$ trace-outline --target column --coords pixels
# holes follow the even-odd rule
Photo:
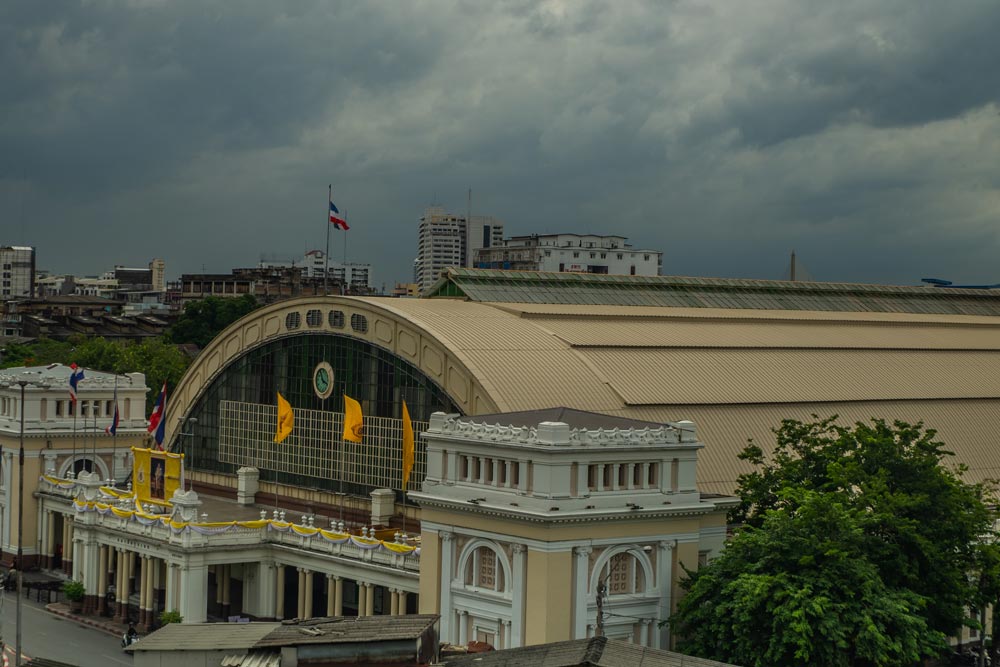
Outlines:
[[[649,645],[649,642],[651,619],[642,619],[640,622],[640,630],[639,645],[644,647]]]
[[[304,605],[303,603],[304,614],[301,618],[308,619],[313,618],[313,572],[310,570],[305,570],[303,574],[304,588]]]
[[[459,638],[458,645],[465,646],[468,642],[468,637],[467,633],[468,629],[467,615],[467,611],[463,610],[458,612]]]
[[[305,609],[304,608],[305,597],[304,590],[305,573],[303,568],[297,568],[298,577],[297,596],[297,614],[296,618],[300,619],[304,618]]]
[[[440,556],[441,560],[440,583],[440,607],[441,640],[453,643],[457,641],[457,634],[452,626],[454,615],[451,600],[451,591],[453,564],[453,532],[440,532]],[[523,473],[519,481],[523,484],[524,478]]]
[[[139,586],[139,596],[138,625],[144,630],[148,622],[148,576],[150,569],[148,556],[140,555]]]
[[[574,595],[573,602],[574,608],[573,629],[573,639],[586,638],[586,627],[588,620],[588,597],[591,547],[575,547]]]
[[[334,580],[334,575],[328,574],[326,576],[326,589],[327,605],[326,616],[337,616],[336,609],[336,588]]]
[[[626,488],[631,489],[635,489],[640,487],[635,484],[635,470],[637,464],[633,463],[627,463],[626,480]]]
[[[230,617],[231,606],[230,602],[231,590],[231,564],[226,564],[221,566],[222,573],[221,582],[221,600],[222,616],[226,618]]]
[[[155,607],[155,574],[159,564],[158,559],[149,555],[143,562],[144,570],[143,574],[146,591],[145,597],[146,619],[146,625],[151,626],[155,625],[155,617],[154,613]]]
[[[50,510],[45,512],[45,537],[46,541],[44,553],[44,567],[51,569],[53,565],[55,538],[55,518],[54,513]]]
[[[406,591],[400,590],[398,594],[399,598],[399,615],[407,615],[407,610],[408,594]]]
[[[284,616],[285,582],[285,565],[279,563],[276,567],[276,592],[275,617],[278,620],[282,620]]]
[[[503,632],[504,635],[502,645],[505,648],[511,648],[511,620],[502,620]]]
[[[587,463],[579,463],[577,467],[577,495],[581,497],[590,495],[588,476],[589,468]]]
[[[109,547],[102,545],[99,548],[99,567],[97,595],[98,595],[97,606],[97,613],[102,616],[107,612],[106,603],[108,562],[109,558]]]
[[[641,467],[641,476],[640,489],[648,489],[650,485],[649,484],[649,468],[650,464],[647,462],[639,464]]]
[[[164,604],[166,610],[172,611],[178,609],[178,601],[176,592],[177,580],[177,566],[172,563],[166,563],[165,601]]]
[[[358,616],[361,617],[370,615],[366,605],[368,600],[367,591],[369,584],[365,582],[358,582]]]
[[[374,594],[376,585],[372,583],[369,583],[366,592],[366,615],[370,616],[374,615]]]
[[[160,592],[162,588],[164,577],[163,571],[166,566],[166,562],[161,559],[152,558],[153,566],[151,570],[151,594],[149,606],[151,617],[151,623],[157,626],[159,618],[159,612],[165,610],[161,605],[161,599]]]
[[[663,622],[670,618],[672,607],[672,596],[673,576],[672,572],[673,550],[676,545],[676,540],[666,540],[658,542],[657,563],[657,577],[660,590],[660,598],[659,621]],[[659,630],[655,647],[667,650],[669,646],[670,637],[668,624],[664,624]]]
[[[115,592],[116,600],[114,614],[115,619],[120,621],[123,617],[123,591],[124,587],[123,582],[124,558],[122,549],[115,549]]]
[[[390,615],[395,616],[399,615],[399,603],[396,589],[389,589],[390,593],[391,602],[390,607]]]
[[[61,543],[62,551],[62,556],[60,564],[60,568],[65,572],[66,572],[67,561],[69,557],[68,553],[67,553],[69,545],[68,539],[68,520],[64,514],[62,529]]]
[[[335,589],[334,616],[343,616],[343,581],[341,577],[335,575],[334,579],[335,585]]]
[[[512,486],[512,477],[511,479],[512,464],[513,462],[509,460],[505,460],[504,463],[505,470],[504,479],[504,487],[509,488]]]
[[[525,601],[526,561],[526,549],[524,545],[514,543],[512,547],[513,555],[512,592],[511,630],[509,644],[512,649],[522,646],[524,634]]]
[[[519,492],[526,493],[527,489],[527,461],[517,461],[516,463],[518,467],[518,483],[517,488]],[[444,616],[442,608],[442,624],[443,624],[445,616]]]
[[[179,611],[183,618],[185,623],[205,623],[207,618],[208,568],[203,564],[187,564],[180,567]]]
[[[124,609],[123,614],[123,620],[127,620],[130,616],[129,601],[131,594],[133,582],[133,577],[135,569],[135,553],[126,551],[124,557],[124,579],[122,589]]]

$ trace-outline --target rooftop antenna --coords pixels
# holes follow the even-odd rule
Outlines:
[[[790,280],[794,282],[796,279],[796,257],[794,248],[791,253],[790,264]]]

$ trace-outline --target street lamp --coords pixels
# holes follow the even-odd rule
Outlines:
[[[21,593],[22,589],[24,564],[23,557],[23,539],[24,467],[25,456],[24,445],[25,397],[25,388],[28,383],[26,379],[21,379],[16,381],[20,388],[20,427],[19,458],[18,519],[17,574],[16,619],[16,647],[15,666],[20,667],[22,654],[22,612]]]

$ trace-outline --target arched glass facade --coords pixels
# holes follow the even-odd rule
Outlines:
[[[412,365],[387,350],[357,339],[335,334],[304,332],[274,340],[251,350],[231,362],[212,382],[189,414],[198,420],[177,435],[172,449],[186,453],[187,469],[235,474],[238,466],[221,460],[219,448],[220,406],[223,401],[274,405],[279,390],[295,410],[343,412],[343,394],[359,400],[366,419],[370,417],[401,418],[402,400],[406,401],[413,422],[426,421],[435,411],[462,412],[445,391]],[[336,480],[260,469],[260,479],[284,484],[364,495],[373,489],[374,485],[352,484],[342,487]],[[327,362],[333,370],[332,388],[327,399],[320,398],[313,386],[314,371],[321,362]]]

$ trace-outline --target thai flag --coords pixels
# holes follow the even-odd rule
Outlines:
[[[106,434],[114,436],[116,433],[119,423],[119,413],[117,397],[117,387],[114,393],[114,411],[112,423],[105,429]]]
[[[165,434],[165,409],[167,386],[166,380],[164,383],[149,420],[148,432],[153,433],[155,441],[159,449],[163,449],[162,445]]]
[[[347,231],[349,227],[346,221],[332,201],[329,202],[330,208],[330,221],[337,229],[341,229]]]
[[[75,404],[77,400],[77,390],[79,381],[84,379],[84,373],[83,369],[78,367],[74,362],[70,367],[72,369],[69,378],[71,404]]]

